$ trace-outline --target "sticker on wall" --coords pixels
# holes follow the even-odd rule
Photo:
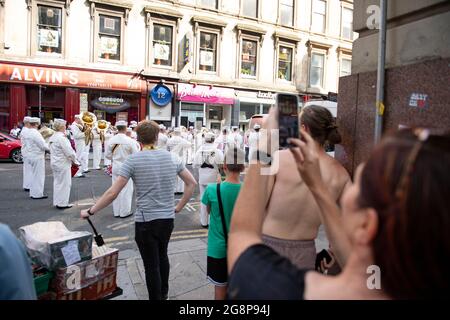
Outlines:
[[[409,104],[410,107],[419,108],[428,108],[429,106],[429,97],[427,94],[417,93],[412,93],[410,97]]]

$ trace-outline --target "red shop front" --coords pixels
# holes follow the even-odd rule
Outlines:
[[[26,115],[40,117],[44,123],[55,118],[63,118],[72,123],[75,115],[87,110],[95,113],[98,117],[114,123],[117,118],[138,121],[146,117],[146,102],[147,98],[146,85],[136,74],[108,72],[75,68],[65,68],[25,64],[7,63],[0,62],[0,131],[8,131]]]

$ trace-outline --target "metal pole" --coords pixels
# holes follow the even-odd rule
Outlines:
[[[376,145],[381,139],[383,128],[383,118],[385,106],[384,105],[385,79],[385,66],[386,44],[386,34],[387,4],[388,0],[380,0],[380,26],[379,33],[378,56],[377,85],[376,100],[376,113],[375,126],[374,141]]]

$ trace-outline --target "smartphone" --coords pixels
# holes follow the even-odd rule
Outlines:
[[[328,251],[324,249],[318,253],[316,257],[315,266],[316,270],[319,271],[320,269],[320,264],[323,259],[326,259],[326,262],[327,264],[331,262],[332,258],[328,252]]]
[[[299,130],[298,107],[298,96],[291,94],[278,94],[277,97],[277,101],[276,101],[279,114],[278,118],[279,130],[279,147],[283,149],[289,148],[291,146],[288,142],[288,138],[299,138]]]

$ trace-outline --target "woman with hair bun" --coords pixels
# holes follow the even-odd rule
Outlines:
[[[282,150],[274,153],[274,164],[279,171],[269,178],[268,191],[271,195],[266,206],[266,216],[263,226],[263,242],[281,255],[287,258],[296,266],[303,269],[315,269],[316,259],[316,247],[315,243],[321,223],[319,208],[314,199],[312,194],[296,169],[296,162],[290,150]],[[338,202],[345,188],[350,182],[350,176],[340,163],[326,153],[325,148],[326,144],[336,144],[341,142],[341,137],[335,124],[334,119],[330,111],[324,107],[312,105],[303,109],[300,115],[300,121],[301,127],[312,136],[317,147],[320,166],[322,170],[322,176],[335,202]]]

